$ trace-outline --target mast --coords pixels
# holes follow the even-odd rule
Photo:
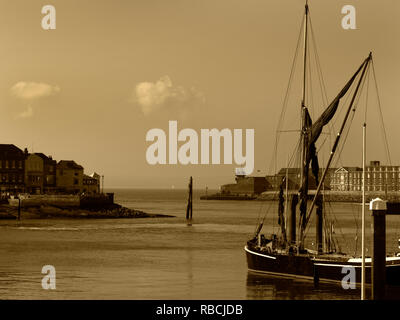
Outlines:
[[[304,179],[308,179],[308,172],[305,168],[306,146],[306,140],[305,142],[306,134],[305,129],[306,115],[307,109],[305,103],[306,95],[306,91],[307,59],[308,25],[308,17],[309,11],[308,4],[308,0],[306,0],[305,8],[304,25],[304,29],[303,58],[303,83],[302,90],[301,113],[301,135],[300,139],[301,151],[300,179],[300,183],[301,189],[299,195],[300,207],[300,211],[302,211],[302,207],[305,203],[304,211],[306,211],[306,200],[304,204],[304,199],[308,196],[304,196],[305,189],[303,183]],[[296,210],[291,210],[291,221],[294,226],[296,225]],[[296,237],[296,229],[292,230],[294,236]],[[300,235],[302,226],[300,224]],[[302,221],[301,217],[299,221]],[[292,240],[296,241],[296,238]]]
[[[305,110],[306,106],[305,105],[306,91],[307,57],[308,22],[308,0],[306,0],[305,9],[305,15],[304,32],[303,55],[303,81],[302,90],[301,113],[301,140],[302,145],[300,175],[300,180],[302,185],[303,177],[303,172],[302,168],[304,167],[305,155],[304,131],[305,117]]]
[[[288,209],[287,211],[288,203],[288,175],[289,159],[289,155],[288,158],[286,169],[286,183],[285,194],[286,192],[285,199],[284,214],[285,228],[287,228],[287,223]]]
[[[363,126],[363,148],[362,165],[363,169],[362,174],[362,262],[361,285],[361,300],[365,300],[365,245],[365,169],[366,163],[365,165],[366,159],[366,123],[364,123]]]
[[[307,58],[307,50],[308,30],[308,0],[306,0],[305,11],[305,17],[304,32],[303,61],[303,81],[302,100],[302,107],[305,107],[306,84],[306,78]]]

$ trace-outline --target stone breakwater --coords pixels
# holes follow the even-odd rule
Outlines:
[[[138,210],[123,207],[117,204],[106,207],[93,209],[87,208],[77,208],[63,207],[47,206],[23,207],[21,209],[20,215],[21,219],[37,219],[58,218],[91,219],[89,218],[100,219],[134,218],[147,218],[168,217],[172,217],[174,216],[159,214],[151,214]],[[0,207],[0,219],[17,219],[18,215],[18,207],[8,205],[3,203]]]

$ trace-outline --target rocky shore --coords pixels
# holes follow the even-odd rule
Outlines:
[[[129,218],[148,218],[169,217],[173,217],[173,216],[161,214],[151,214],[138,210],[130,209],[116,204],[101,208],[82,208],[60,207],[44,205],[33,207],[21,207],[20,219],[36,219],[59,218],[90,219],[106,219]],[[0,204],[0,219],[17,219],[18,215],[18,207],[12,206],[8,204]]]

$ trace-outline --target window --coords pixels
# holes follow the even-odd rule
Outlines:
[[[8,168],[8,166],[9,164],[7,159],[5,162],[5,166],[7,170]]]
[[[74,185],[78,185],[78,179],[74,179]]]
[[[15,169],[15,160],[12,160],[12,168]]]

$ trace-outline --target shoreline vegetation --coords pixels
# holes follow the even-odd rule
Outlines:
[[[175,217],[171,215],[159,214],[151,214],[138,210],[126,208],[118,204],[113,204],[95,208],[85,208],[61,206],[47,205],[21,207],[20,212],[20,220],[33,219],[65,218],[78,219],[109,219],[132,218],[160,218]],[[0,204],[0,220],[14,220],[18,219],[18,207],[8,204]]]

